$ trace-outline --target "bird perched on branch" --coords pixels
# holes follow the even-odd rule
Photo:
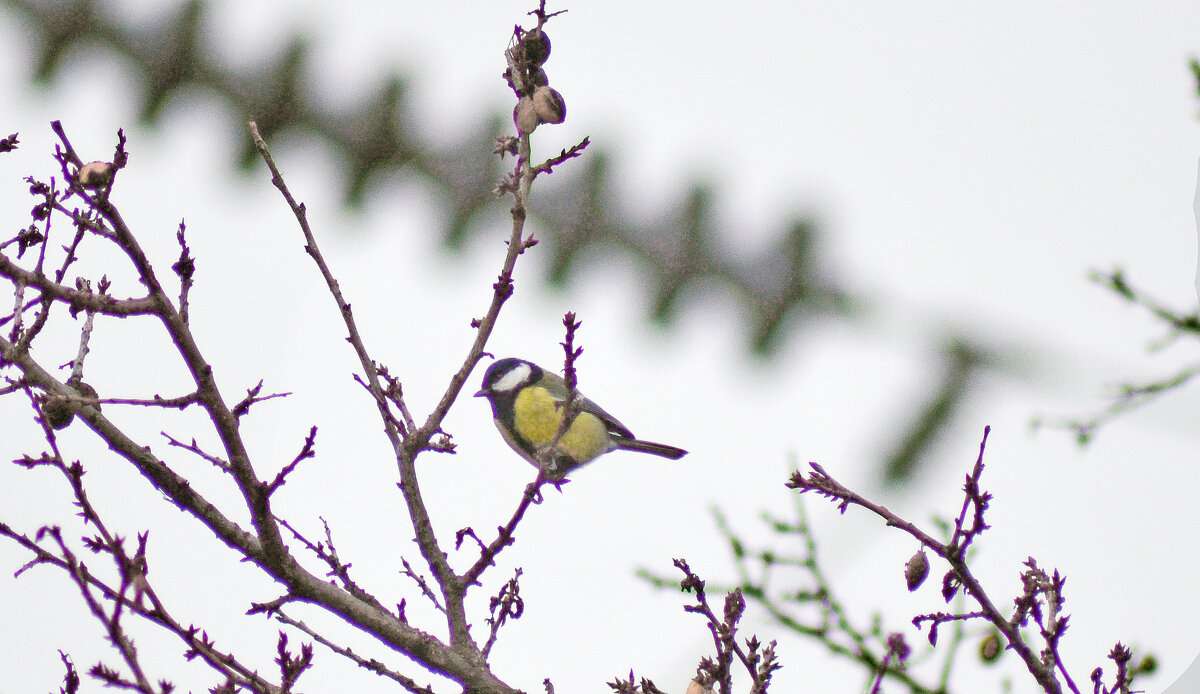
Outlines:
[[[507,357],[495,362],[485,372],[481,390],[474,396],[487,398],[491,405],[495,424],[506,442],[520,455],[552,479],[561,479],[566,473],[587,463],[599,456],[614,450],[627,450],[647,453],[671,459],[679,459],[688,452],[681,448],[637,439],[628,428],[603,409],[577,392],[576,397],[578,413],[552,450],[548,449],[558,435],[570,390],[563,378],[528,361]]]

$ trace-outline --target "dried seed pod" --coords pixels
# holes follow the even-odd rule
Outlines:
[[[521,44],[523,48],[524,58],[527,62],[533,65],[542,65],[547,61],[551,51],[551,44],[547,34],[539,27],[524,34],[521,39]]]
[[[111,181],[113,172],[113,164],[101,161],[94,161],[80,167],[76,174],[76,181],[80,186],[90,188],[98,188],[106,184]]]
[[[518,134],[525,135],[531,134],[539,123],[537,111],[533,98],[527,96],[520,98],[517,105],[514,109],[513,116],[514,122],[517,128]]]
[[[55,395],[50,395],[41,406],[42,414],[49,425],[56,430],[61,430],[69,425],[74,415],[75,409],[67,398]]]
[[[524,96],[520,98],[517,105],[514,109],[513,116],[519,135],[527,135],[533,132],[540,123],[558,124],[564,121],[566,108],[564,99],[557,91],[547,86],[542,86],[537,88],[531,96]]]
[[[986,663],[993,663],[998,659],[1002,652],[1002,643],[998,632],[992,631],[984,638],[979,647],[979,655],[981,660]]]
[[[909,592],[914,591],[922,585],[929,573],[929,562],[924,550],[920,549],[906,563],[904,572]]]
[[[548,86],[540,86],[534,92],[532,97],[539,123],[559,124],[565,120],[566,110],[565,101],[559,92]]]

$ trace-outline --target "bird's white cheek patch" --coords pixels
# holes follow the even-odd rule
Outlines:
[[[506,392],[514,389],[526,382],[531,372],[530,366],[522,363],[517,365],[502,376],[500,380],[492,387],[494,391]]]

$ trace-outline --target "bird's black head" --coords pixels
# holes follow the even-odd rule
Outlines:
[[[541,379],[543,370],[531,362],[514,358],[505,358],[494,362],[485,372],[480,390],[474,396],[485,397],[491,402],[494,415],[498,415],[498,410],[504,405],[511,406],[513,400],[522,388]]]

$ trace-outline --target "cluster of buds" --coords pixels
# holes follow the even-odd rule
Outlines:
[[[566,109],[562,95],[549,86],[548,79],[543,66],[549,57],[551,49],[550,39],[543,29],[540,22],[536,28],[527,31],[517,26],[515,32],[515,42],[505,52],[508,67],[503,75],[519,99],[513,113],[514,122],[520,136],[529,135],[541,123],[557,124],[564,122]]]

